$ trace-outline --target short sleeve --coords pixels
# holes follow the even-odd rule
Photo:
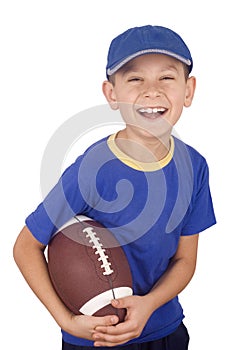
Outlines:
[[[72,217],[78,213],[84,211],[85,204],[78,185],[78,177],[79,161],[77,161],[65,170],[65,171],[55,186],[48,194],[41,204],[26,218],[26,224],[29,229],[37,240],[43,244],[47,245],[53,235],[57,230],[60,227]]]
[[[213,206],[212,198],[210,190],[209,181],[209,170],[206,161],[203,161],[201,168],[198,171],[196,175],[196,182],[194,185],[194,195],[188,212],[184,221],[184,225],[182,229],[182,235],[189,235],[196,234],[203,231],[208,228],[215,224],[216,224],[216,219]]]

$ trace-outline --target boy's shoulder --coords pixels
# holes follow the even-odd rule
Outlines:
[[[106,136],[92,143],[91,145],[87,147],[83,154],[84,155],[93,150],[98,150],[102,147],[106,147],[108,138],[109,138],[109,134],[108,136]]]
[[[103,153],[104,149],[107,149],[107,140],[109,136],[105,136],[105,137],[91,143],[90,144],[82,153],[78,155],[75,161],[75,163],[79,163],[82,160],[89,156],[97,157],[96,156],[102,151]]]
[[[74,169],[79,168],[86,169],[87,171],[88,167],[96,168],[100,168],[101,164],[105,164],[104,163],[112,158],[112,156],[108,147],[107,141],[109,137],[109,135],[91,143],[79,156],[78,154],[78,156],[72,165]]]
[[[193,161],[195,161],[206,162],[206,159],[197,149],[183,141],[179,138],[173,135],[173,137],[175,145],[175,149],[177,152],[189,155]]]

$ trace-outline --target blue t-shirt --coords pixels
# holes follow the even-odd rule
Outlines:
[[[60,227],[76,214],[83,214],[99,222],[113,232],[125,251],[131,269],[133,280],[133,291],[135,295],[144,295],[149,292],[154,285],[166,270],[171,259],[177,251],[180,235],[191,235],[196,234],[216,223],[209,186],[208,169],[206,161],[198,152],[175,137],[171,137],[171,146],[168,155],[159,162],[143,163],[132,159],[118,148],[115,142],[115,135],[111,135],[95,143],[69,167],[65,171],[56,185],[34,212],[27,217],[26,224],[37,240],[47,245],[55,232]],[[153,313],[139,338],[130,342],[140,342],[149,341],[161,338],[171,333],[177,328],[184,317],[182,308],[177,296]],[[69,343],[85,346],[94,345],[91,341],[75,337],[62,330],[64,340]]]

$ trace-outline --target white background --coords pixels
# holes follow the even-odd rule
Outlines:
[[[230,349],[232,305],[232,208],[231,124],[232,114],[232,23],[230,2],[225,0],[208,2],[172,1],[142,1],[132,0],[111,2],[106,0],[95,1],[61,0],[20,1],[10,0],[0,2],[0,105],[1,127],[1,213],[2,227],[0,236],[1,286],[1,340],[9,344],[7,349],[42,350],[57,350],[61,348],[61,338],[59,328],[25,283],[12,258],[13,245],[26,217],[41,200],[40,183],[40,168],[44,149],[55,130],[66,120],[82,110],[106,103],[100,87],[105,77],[106,58],[108,47],[112,38],[132,26],[151,24],[167,26],[179,32],[190,48],[194,61],[193,73],[197,78],[197,91],[192,107],[186,110],[176,129],[183,140],[196,148],[207,158],[210,169],[210,183],[218,224],[201,234],[197,270],[194,278],[181,297],[186,317],[185,321],[191,337],[190,350],[215,349]]]

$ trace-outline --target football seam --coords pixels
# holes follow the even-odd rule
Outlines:
[[[85,245],[87,253],[87,254],[90,258],[94,266],[96,273],[97,277],[102,281],[106,282],[110,285],[108,276],[112,276],[110,278],[112,282],[116,279],[118,275],[118,271],[113,257],[111,253],[111,251],[104,247],[101,240],[101,236],[98,235],[98,227],[94,227],[90,225],[88,225],[81,231],[86,234],[85,235],[86,240],[88,241],[88,245]],[[103,252],[102,257],[104,256],[105,263],[107,264],[107,271],[105,267],[106,266],[100,266],[103,261],[101,258],[101,251]],[[102,272],[103,267],[107,273]],[[94,249],[91,251],[88,248]],[[97,257],[97,255],[100,255],[100,258]],[[91,231],[93,230],[94,232]],[[92,245],[90,244],[93,243]],[[97,263],[98,265],[95,264]]]

